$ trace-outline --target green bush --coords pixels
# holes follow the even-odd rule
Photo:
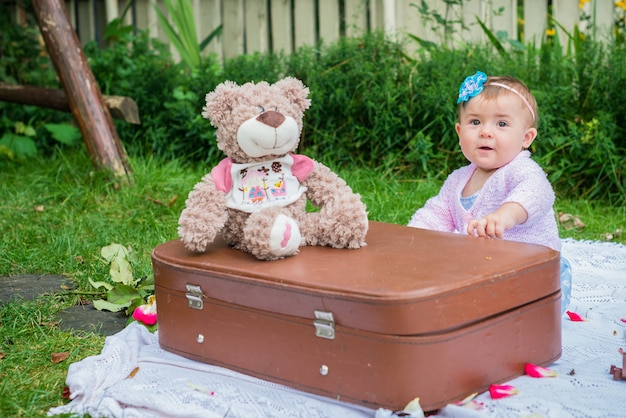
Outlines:
[[[137,102],[142,123],[138,126],[116,121],[118,132],[129,153],[182,159],[190,163],[210,166],[223,156],[215,146],[214,129],[201,115],[205,95],[222,81],[232,80],[240,84],[250,81],[275,81],[287,75],[298,77],[310,88],[312,105],[305,115],[300,151],[332,165],[358,164],[383,174],[392,171],[404,178],[433,178],[441,180],[452,170],[467,163],[459,149],[454,126],[457,115],[456,98],[459,84],[466,76],[480,70],[490,74],[508,74],[524,80],[537,97],[539,108],[539,135],[532,148],[535,158],[543,166],[560,195],[625,201],[626,131],[626,104],[622,97],[626,87],[626,47],[624,43],[605,44],[574,37],[566,47],[558,44],[558,37],[546,38],[539,47],[519,45],[508,52],[492,44],[462,45],[454,49],[427,47],[408,57],[404,46],[376,32],[356,38],[343,38],[332,44],[301,48],[289,55],[260,53],[235,57],[222,63],[213,56],[203,58],[200,66],[191,71],[174,61],[165,46],[141,33],[125,35],[105,48],[90,43],[85,49],[95,76],[105,94],[130,96]],[[50,111],[24,106],[3,108],[4,127],[19,121],[32,125],[39,119],[50,120]]]
[[[126,96],[133,98],[137,104],[142,125],[132,125],[116,120],[116,126],[119,135],[130,153],[146,155],[155,155],[167,158],[181,157],[196,160],[209,159],[215,152],[213,131],[208,122],[202,119],[200,114],[204,101],[203,89],[212,88],[217,84],[216,75],[219,71],[214,60],[206,59],[195,73],[189,74],[185,71],[183,66],[174,64],[171,56],[165,45],[154,39],[149,39],[145,32],[140,32],[136,35],[129,34],[106,48],[100,48],[93,42],[88,44],[85,49],[92,70],[101,87],[103,94]]]
[[[11,20],[10,5],[2,3],[0,7],[0,82],[11,84],[32,85],[49,88],[60,88],[58,80],[52,64],[40,39],[36,23],[28,14],[28,26],[15,25]],[[71,144],[78,141],[66,141],[66,138],[57,139],[46,126],[53,124],[66,124],[72,121],[71,114],[53,110],[4,102],[0,102],[0,159],[11,159],[22,160],[38,152],[48,156],[54,148],[65,142]]]

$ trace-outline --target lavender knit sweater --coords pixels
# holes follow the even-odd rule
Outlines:
[[[541,167],[531,159],[529,151],[522,151],[513,161],[497,170],[487,181],[479,192],[473,205],[469,210],[465,210],[460,202],[461,193],[476,168],[474,163],[456,170],[449,175],[437,196],[430,198],[423,207],[415,212],[408,225],[414,227],[441,231],[466,233],[469,221],[480,218],[495,211],[504,203],[513,202],[520,204],[526,211],[528,215],[527,221],[504,232],[504,239],[508,240],[538,244],[560,251],[561,245],[553,206],[555,198],[554,192]]]

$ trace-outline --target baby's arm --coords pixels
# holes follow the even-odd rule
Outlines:
[[[509,184],[509,191],[498,209],[480,218],[470,222],[467,229],[468,234],[496,238],[503,238],[505,231],[523,223],[530,222],[543,217],[546,212],[550,211],[554,202],[554,193],[551,185],[542,169],[535,163],[530,160],[521,160],[516,164],[509,166],[504,181]]]
[[[519,224],[523,223],[527,220],[528,216],[527,212],[520,204],[511,202],[505,203],[497,210],[479,219],[475,219],[468,224],[467,231],[469,235],[477,235],[481,237],[499,238],[502,239],[505,231]]]

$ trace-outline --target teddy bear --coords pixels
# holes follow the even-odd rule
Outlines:
[[[304,112],[310,107],[309,90],[300,79],[287,76],[273,84],[264,81],[241,84],[226,80],[208,94],[201,114],[216,128],[215,135],[218,148],[227,156],[197,183],[189,194],[179,220],[178,233],[185,247],[195,253],[205,252],[219,234],[232,247],[251,254],[260,260],[275,260],[298,254],[301,246],[322,246],[356,249],[364,246],[369,223],[366,207],[359,194],[353,192],[344,180],[322,163],[295,152],[300,141]],[[307,201],[312,205],[307,210]]]

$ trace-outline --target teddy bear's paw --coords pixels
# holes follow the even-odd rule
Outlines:
[[[301,235],[300,230],[296,222],[291,218],[283,214],[279,214],[274,221],[273,225],[270,232],[270,238],[269,247],[272,254],[279,257],[283,257],[293,255],[297,253],[301,242]]]

